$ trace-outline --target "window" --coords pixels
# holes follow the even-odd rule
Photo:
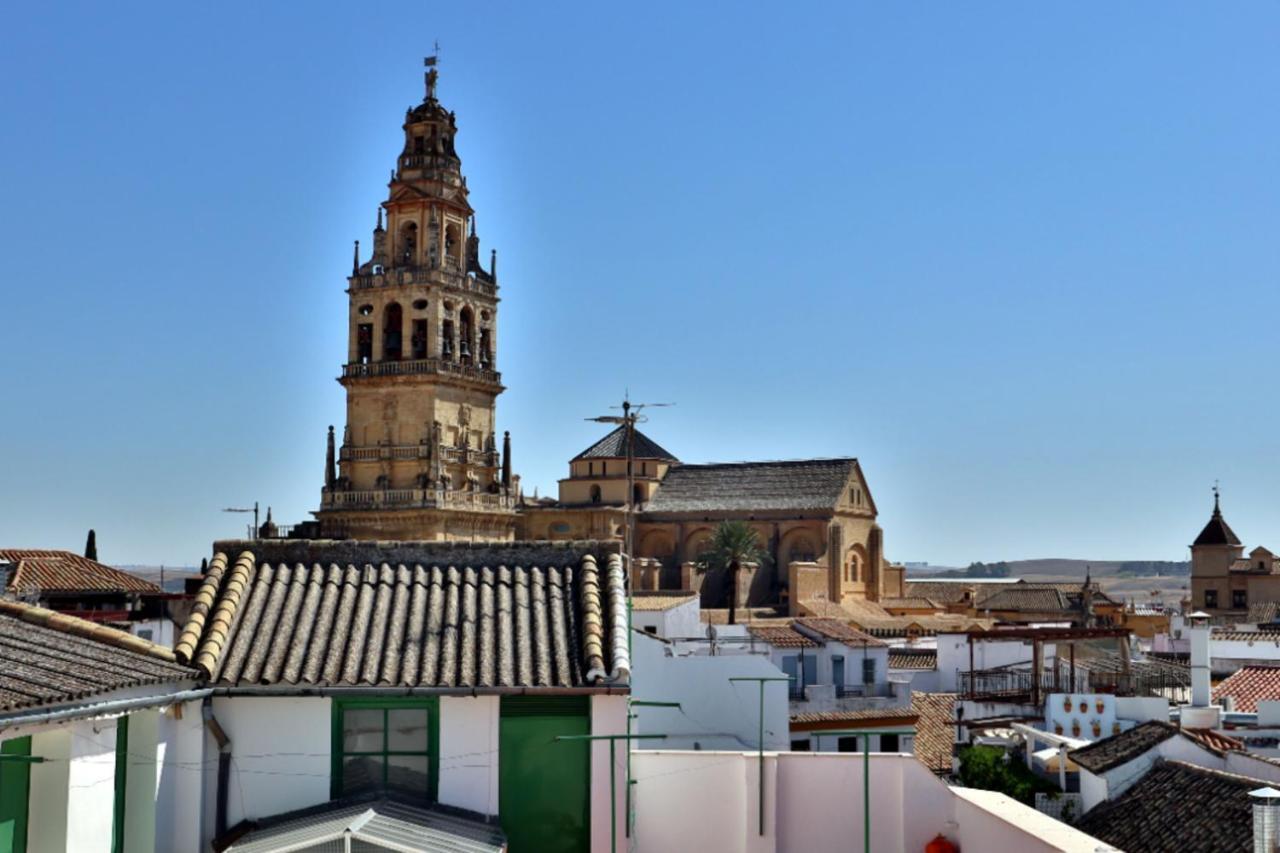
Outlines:
[[[432,698],[392,700],[334,700],[331,794],[333,798],[369,792],[391,792],[428,802],[435,800],[438,771],[438,701]]]
[[[153,633],[153,629],[139,629],[137,632],[137,636],[142,639],[147,640],[152,640],[154,635]]]
[[[1204,606],[1207,608],[1218,608],[1218,599],[1217,590],[1208,589],[1204,591]]]
[[[862,660],[863,684],[874,684],[876,680],[876,662],[874,658],[866,657]]]
[[[856,736],[843,736],[838,738],[837,745],[837,751],[842,753],[859,752],[861,737]]]
[[[398,303],[392,302],[385,307],[383,318],[383,360],[400,360],[402,356],[402,309]]]
[[[895,753],[900,751],[900,736],[895,733],[893,734],[882,734],[879,736],[880,752]]]
[[[600,503],[602,498],[600,486],[593,484],[590,488],[590,499],[592,503]]]
[[[845,661],[843,655],[833,655],[832,660],[832,679],[838,696],[843,694],[845,685]]]
[[[369,363],[372,359],[373,325],[366,323],[358,324],[357,331],[357,363],[364,364]]]
[[[806,752],[811,751],[810,741],[807,737],[803,739],[796,739],[791,741],[791,751],[796,752]]]
[[[427,356],[428,329],[426,320],[418,319],[414,319],[412,326],[411,349],[413,360],[425,359]]]
[[[1232,609],[1247,609],[1247,590],[1232,590]]]
[[[441,339],[441,356],[447,360],[451,359],[453,354],[454,344],[453,322],[450,320],[444,320],[443,325]]]

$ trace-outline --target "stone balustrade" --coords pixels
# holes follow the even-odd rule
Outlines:
[[[357,490],[344,491],[322,489],[322,509],[356,508],[361,509],[381,507],[396,508],[421,508],[468,509],[486,511],[513,511],[516,499],[510,495],[482,492],[448,491],[437,489],[416,489]]]
[[[501,374],[497,371],[438,358],[360,363],[349,363],[343,366],[343,379],[387,376],[432,374],[457,376],[495,385],[501,383]]]

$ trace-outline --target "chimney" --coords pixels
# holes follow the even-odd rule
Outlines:
[[[1280,836],[1280,791],[1270,787],[1265,787],[1251,791],[1249,795],[1252,801],[1254,845],[1254,853],[1275,853]]]
[[[1217,728],[1221,723],[1221,707],[1211,705],[1210,668],[1210,632],[1209,617],[1207,613],[1197,612],[1189,616],[1190,662],[1192,697],[1192,704],[1182,706],[1180,712],[1180,722],[1183,728]]]

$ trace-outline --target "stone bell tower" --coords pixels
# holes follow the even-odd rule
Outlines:
[[[332,427],[318,519],[324,536],[363,539],[499,540],[513,539],[518,481],[511,476],[509,435],[499,450],[495,420],[495,401],[504,388],[496,365],[498,296],[495,253],[482,267],[475,217],[455,146],[456,118],[437,101],[435,57],[428,58],[424,102],[408,110],[403,124],[404,145],[390,178],[388,198],[378,210],[371,257],[362,263],[358,241],[348,282],[349,308],[348,358],[339,380],[347,395],[347,423],[335,454]]]

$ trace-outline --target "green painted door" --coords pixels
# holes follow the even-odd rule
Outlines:
[[[556,736],[590,734],[589,698],[583,697],[503,697],[501,703],[499,769],[500,773],[499,808],[501,825],[509,840],[509,853],[586,853],[589,849],[590,740],[555,741]]]
[[[27,761],[9,759],[8,756],[23,757],[31,756],[31,737],[25,737],[4,741],[0,746],[0,784],[0,853],[26,853],[30,765]]]

